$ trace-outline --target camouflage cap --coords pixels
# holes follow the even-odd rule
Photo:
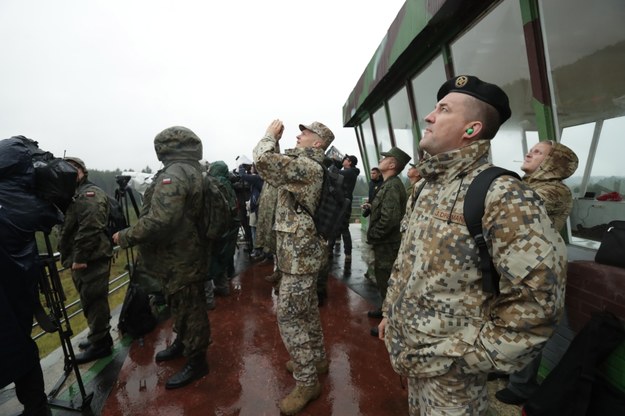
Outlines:
[[[411,156],[410,156],[398,147],[392,147],[389,151],[385,152],[381,152],[381,155],[385,157],[394,157],[401,166],[401,171],[411,159]]]
[[[334,135],[330,129],[322,123],[316,121],[308,125],[300,124],[299,127],[300,131],[309,130],[315,133],[321,137],[325,143],[327,147],[334,139]]]
[[[474,76],[466,75],[460,75],[445,82],[440,88],[437,94],[438,102],[450,92],[456,92],[466,94],[478,99],[494,107],[499,114],[500,125],[510,118],[511,114],[508,97],[504,91],[497,85],[485,82]]]
[[[66,157],[63,159],[69,162],[73,162],[73,164],[77,165],[82,169],[84,174],[86,175],[88,172],[88,171],[85,164],[83,160],[77,157]]]

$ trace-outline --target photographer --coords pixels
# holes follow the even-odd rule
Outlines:
[[[31,332],[35,305],[38,304],[37,284],[42,274],[35,237],[35,231],[50,232],[52,226],[62,221],[62,215],[54,205],[37,197],[35,193],[35,173],[32,161],[32,155],[21,138],[14,137],[0,141],[0,268],[2,275],[0,282],[0,363],[0,389],[14,381],[17,399],[24,405],[23,415],[35,416],[50,415],[37,345],[31,337]]]

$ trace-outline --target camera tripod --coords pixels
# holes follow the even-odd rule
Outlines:
[[[130,208],[129,199],[135,213],[137,219],[140,214],[137,202],[132,191],[128,184],[132,176],[124,175],[116,175],[116,182],[119,186],[115,191],[115,199],[121,208],[123,216],[125,220],[125,227],[128,227],[130,223]],[[134,272],[135,263],[134,252],[132,247],[125,249],[129,276],[131,279]]]
[[[94,393],[87,394],[82,379],[78,366],[75,360],[75,354],[71,342],[71,338],[73,334],[65,305],[66,298],[56,264],[57,259],[53,252],[48,232],[43,234],[47,252],[38,254],[42,266],[39,287],[45,299],[45,303],[49,311],[47,316],[37,316],[40,326],[47,332],[58,332],[64,357],[64,369],[63,373],[48,395],[48,402],[51,406],[79,412],[90,411],[90,404]],[[80,402],[76,403],[72,400],[64,401],[55,398],[73,370],[80,393]]]

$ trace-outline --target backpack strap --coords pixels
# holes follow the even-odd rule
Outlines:
[[[482,224],[482,220],[485,210],[485,199],[489,188],[493,180],[502,175],[508,175],[520,179],[519,175],[514,172],[495,166],[493,166],[479,173],[469,186],[465,199],[463,208],[465,221],[468,229],[476,244],[479,252],[480,263],[479,267],[482,272],[483,291],[487,293],[499,294],[499,283],[500,277],[492,261],[483,233]]]

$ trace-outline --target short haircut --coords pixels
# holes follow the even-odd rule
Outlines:
[[[482,124],[482,129],[478,135],[478,139],[490,140],[494,138],[500,127],[500,117],[495,107],[487,103],[469,95],[465,95],[467,99],[465,109],[465,114],[467,121],[474,120],[479,120]]]

